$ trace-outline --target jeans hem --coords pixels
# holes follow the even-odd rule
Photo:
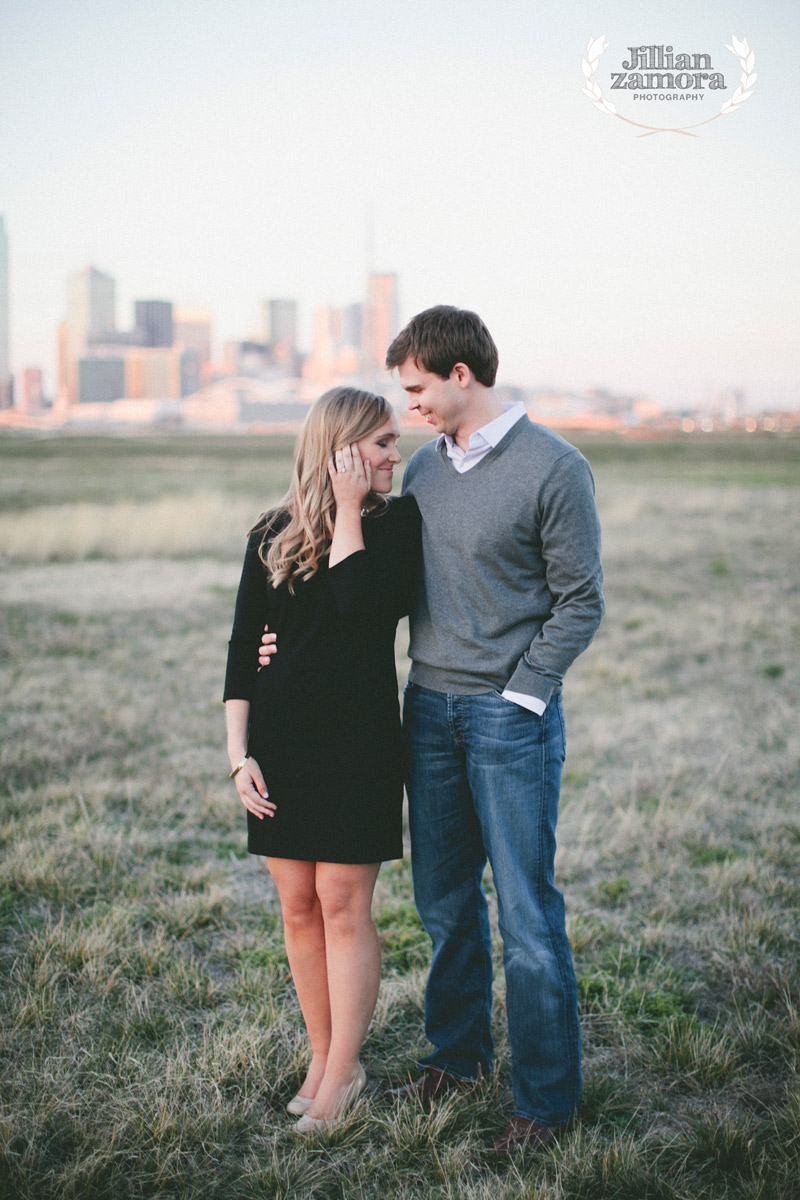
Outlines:
[[[577,1114],[577,1110],[573,1111],[570,1115],[559,1119],[552,1119],[544,1120],[538,1115],[531,1115],[516,1108],[514,1111],[514,1116],[518,1116],[526,1120],[531,1121],[549,1128],[557,1129],[561,1130],[569,1126],[576,1120]]]
[[[491,1074],[491,1067],[488,1072],[479,1065],[474,1075],[465,1075],[462,1071],[451,1068],[450,1066],[439,1061],[431,1061],[429,1056],[418,1060],[418,1068],[423,1071],[428,1070],[434,1070],[443,1072],[462,1082],[467,1082],[471,1083],[478,1082],[486,1073]]]

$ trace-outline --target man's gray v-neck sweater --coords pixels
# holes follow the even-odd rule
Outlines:
[[[522,417],[484,458],[465,473],[457,473],[443,446],[428,442],[410,458],[402,489],[415,497],[422,516],[423,575],[411,619],[411,682],[443,693],[470,694],[507,689],[547,701],[559,690],[568,667],[590,643],[604,613],[599,526],[590,467],[579,451],[553,432]]]

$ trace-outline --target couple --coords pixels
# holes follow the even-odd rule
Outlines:
[[[491,948],[487,905],[481,881],[487,857],[492,867],[503,944],[515,1114],[494,1147],[501,1152],[547,1145],[576,1111],[581,1087],[577,994],[561,895],[553,883],[555,832],[564,743],[561,683],[568,666],[590,642],[603,614],[598,522],[589,466],[575,448],[529,420],[521,403],[505,410],[494,392],[498,350],[477,314],[441,305],[415,316],[389,347],[386,367],[396,368],[411,411],[418,411],[440,436],[411,456],[401,497],[389,500],[399,429],[384,399],[350,389],[335,389],[315,402],[299,437],[292,487],[279,508],[263,517],[251,534],[236,606],[225,692],[231,774],[248,813],[249,851],[265,855],[280,896],[289,961],[312,1048],[308,1074],[289,1106],[300,1132],[330,1127],[366,1085],[359,1056],[378,993],[381,958],[369,907],[381,860],[400,856],[402,775],[408,790],[415,900],[434,949],[425,998],[425,1031],[433,1046],[417,1080],[391,1094],[427,1102],[491,1070]],[[392,648],[397,619],[411,614],[410,681],[405,695],[402,751]],[[255,652],[266,624],[261,666]]]

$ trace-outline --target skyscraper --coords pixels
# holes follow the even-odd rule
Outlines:
[[[361,304],[352,304],[345,307],[323,305],[315,309],[313,316],[313,337],[311,354],[303,366],[303,377],[325,387],[347,382],[356,383],[361,373],[361,358],[359,347],[361,328]]]
[[[211,345],[212,313],[209,308],[196,306],[178,306],[174,312],[173,330],[175,343],[179,343],[183,346],[197,351],[201,366],[205,366],[211,360]]]
[[[135,301],[135,325],[140,336],[141,344],[146,347],[171,347],[173,343],[173,308],[171,302],[155,300]]]
[[[211,310],[203,307],[179,306],[174,309],[173,331],[175,347],[181,351],[181,379],[180,394],[183,396],[192,394],[200,389],[204,382],[208,380],[210,371],[212,316]]]
[[[24,368],[18,377],[20,385],[16,401],[21,411],[27,414],[35,414],[41,410],[43,399],[43,384],[41,368]]]
[[[263,342],[269,346],[270,358],[275,363],[293,363],[297,347],[297,304],[296,300],[280,299],[273,299],[262,302],[262,325],[261,334]]]
[[[67,388],[70,403],[78,403],[79,395],[77,362],[88,346],[89,336],[115,330],[116,318],[115,280],[92,267],[88,267],[72,275],[68,280],[67,289],[66,333],[65,342]]]
[[[364,314],[362,349],[363,353],[363,368],[366,380],[371,380],[384,371],[386,351],[398,331],[397,290],[397,275],[393,273],[372,273],[367,278],[367,297]]]
[[[341,308],[341,330],[340,341],[342,345],[352,347],[359,351],[362,343],[363,317],[363,303],[353,303]]]
[[[336,349],[336,326],[338,310],[325,303],[314,310],[312,320],[312,351],[303,366],[303,377],[312,380],[322,387],[329,387],[333,380]]]
[[[8,239],[5,231],[4,218],[0,214],[0,408],[8,408],[12,400],[12,385],[10,365],[9,336],[9,284],[8,261]]]

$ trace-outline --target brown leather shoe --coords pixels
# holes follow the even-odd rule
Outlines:
[[[471,1080],[463,1080],[439,1069],[427,1067],[418,1079],[404,1086],[388,1089],[383,1092],[383,1097],[387,1100],[417,1100],[423,1102],[428,1102],[453,1090],[463,1090],[470,1087],[475,1082]]]
[[[520,1116],[514,1116],[504,1133],[494,1141],[493,1148],[497,1153],[510,1154],[519,1151],[528,1150],[532,1151],[542,1149],[554,1143],[558,1138],[560,1129],[556,1127],[546,1126]]]

